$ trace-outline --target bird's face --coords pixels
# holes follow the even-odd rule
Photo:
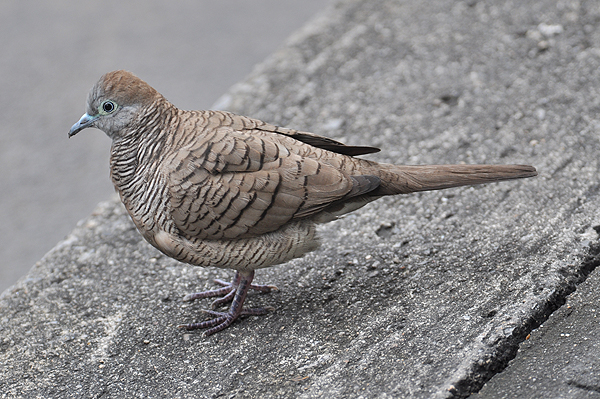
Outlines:
[[[88,94],[86,113],[71,128],[69,132],[69,138],[86,128],[94,127],[103,131],[114,140],[119,138],[126,133],[127,129],[138,117],[142,108],[152,102],[159,94],[152,88],[140,79],[125,71],[115,71],[102,76]]]
[[[131,123],[139,113],[141,107],[140,104],[120,104],[118,100],[106,97],[92,98],[92,102],[88,101],[87,112],[81,117],[79,121],[72,126],[69,132],[69,137],[88,127],[94,127],[104,131],[107,135],[113,139],[118,138]]]

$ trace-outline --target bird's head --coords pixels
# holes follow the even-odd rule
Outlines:
[[[136,118],[142,109],[156,101],[161,95],[148,84],[131,73],[123,70],[118,70],[103,75],[90,91],[88,95],[86,113],[71,128],[69,132],[69,138],[88,127],[94,127],[103,131],[111,138],[117,138]]]

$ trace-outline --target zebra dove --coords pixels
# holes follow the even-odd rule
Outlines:
[[[145,82],[125,70],[104,74],[91,90],[87,99],[87,111],[70,130],[69,137],[88,127],[95,127],[105,132],[112,140],[110,167],[112,180],[126,209],[138,230],[149,243],[170,257],[189,264],[234,269],[236,274],[232,284],[217,280],[224,288],[187,295],[184,300],[220,296],[206,312],[214,317],[207,321],[179,326],[188,330],[208,328],[204,334],[209,335],[226,328],[241,314],[265,314],[269,308],[243,308],[248,289],[271,291],[273,286],[253,285],[254,270],[285,262],[318,248],[314,224],[329,222],[383,196],[537,176],[535,167],[520,165],[441,165],[403,166],[379,163],[354,157],[379,151],[375,147],[345,145],[337,141],[314,134],[275,126],[258,120],[221,111],[184,111],[177,108]],[[225,312],[214,311],[216,306],[231,301],[230,309]]]

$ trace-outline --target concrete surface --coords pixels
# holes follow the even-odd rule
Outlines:
[[[324,241],[321,250],[287,264],[259,272],[256,281],[276,284],[282,291],[247,298],[251,306],[274,305],[277,311],[266,316],[245,318],[224,332],[208,338],[176,329],[176,324],[202,319],[199,310],[209,302],[182,303],[183,294],[211,287],[211,278],[225,276],[227,272],[184,266],[163,256],[142,241],[118,203],[105,202],[0,298],[0,386],[3,397],[232,397],[247,398],[292,397],[393,398],[467,397],[489,381],[481,395],[505,395],[507,385],[523,380],[498,380],[526,337],[555,311],[598,264],[600,119],[600,6],[597,2],[529,1],[404,2],[345,0],[321,13],[218,102],[220,107],[280,124],[317,132],[349,143],[381,146],[384,151],[369,158],[398,163],[530,163],[539,168],[539,178],[383,199],[319,230]],[[507,371],[526,365],[530,342],[549,349],[558,339],[579,345],[588,338],[589,357],[578,354],[575,370],[551,351],[543,360],[565,375],[562,382],[578,390],[548,390],[550,397],[594,397],[597,392],[594,338],[600,330],[593,311],[572,312],[580,318],[581,335],[559,336],[552,318],[527,341]],[[590,301],[585,287],[574,295]],[[165,92],[150,76],[135,72]]]
[[[577,287],[577,291],[569,296],[566,303],[556,312],[522,344],[516,357],[503,372],[492,378],[474,398],[480,399],[539,398],[600,398],[600,295],[597,288],[600,284],[600,270],[596,269],[585,282]]]
[[[31,269],[33,264],[70,232],[77,221],[89,215],[99,201],[110,199],[114,191],[108,177],[107,161],[110,141],[100,135],[87,135],[80,140],[67,141],[65,133],[78,115],[83,113],[82,96],[104,72],[116,69],[129,69],[150,79],[170,99],[185,108],[208,108],[232,85],[250,73],[253,67],[280,46],[286,37],[305,23],[308,18],[328,4],[330,0],[218,0],[178,1],[175,6],[169,2],[136,0],[124,2],[112,0],[97,2],[75,1],[3,0],[0,5],[0,76],[0,201],[0,293]]]

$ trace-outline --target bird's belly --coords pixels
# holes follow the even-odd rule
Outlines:
[[[184,237],[162,230],[156,233],[152,240],[157,248],[167,255],[183,262],[199,266],[209,266],[239,270],[252,270],[276,265],[301,256],[317,248],[318,244],[314,223],[307,221],[290,222],[277,231],[253,237],[227,240],[204,240]]]

